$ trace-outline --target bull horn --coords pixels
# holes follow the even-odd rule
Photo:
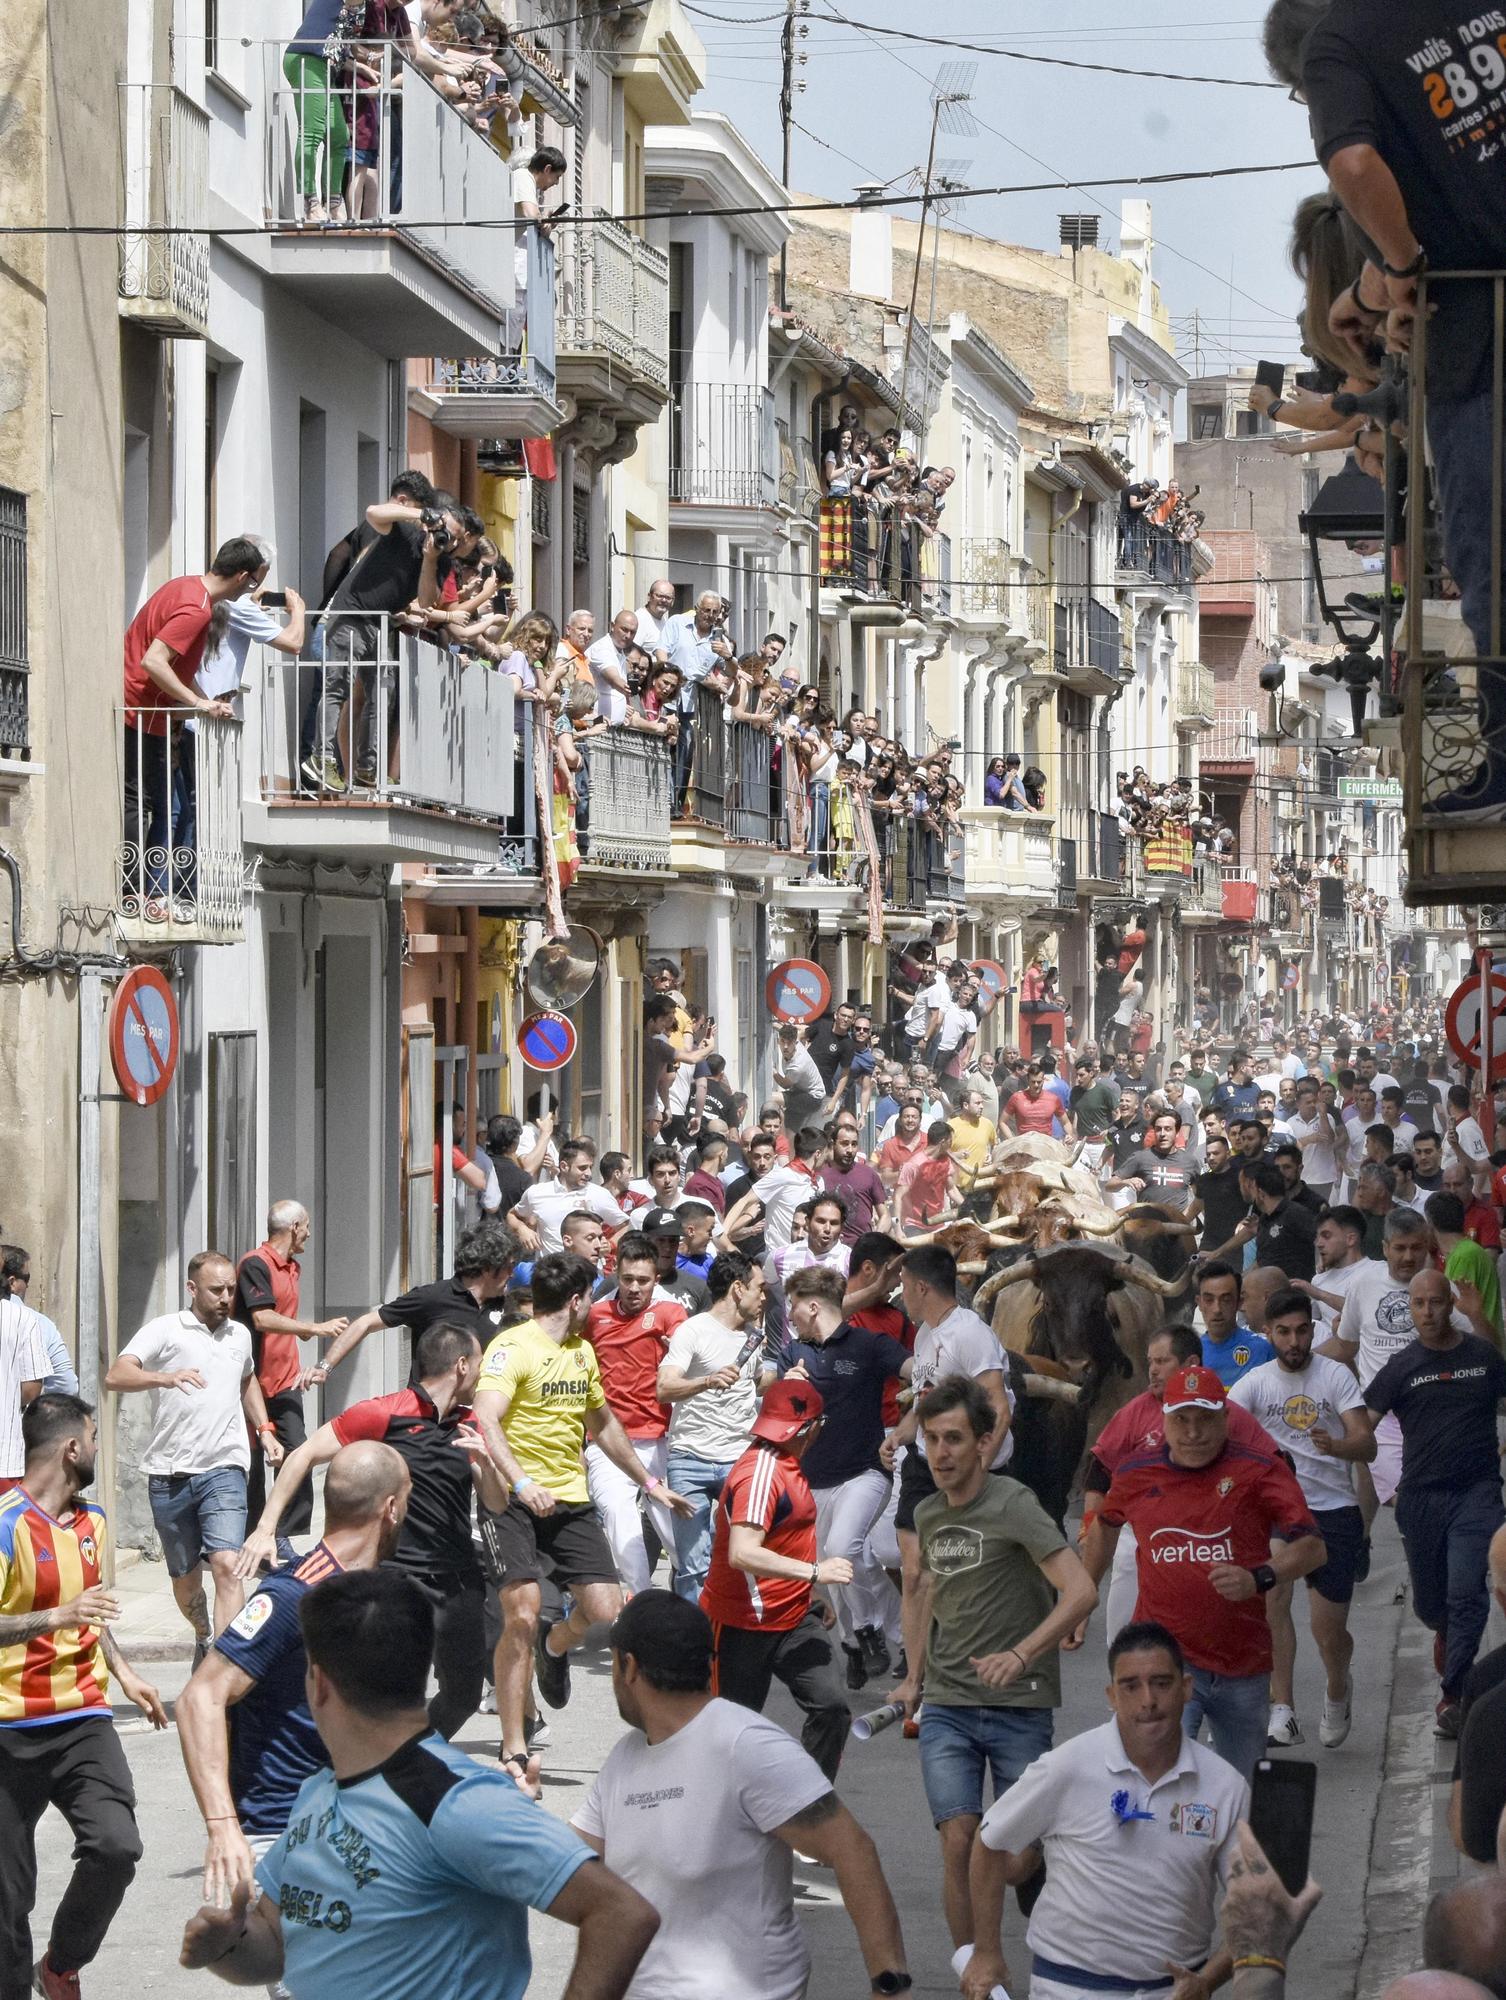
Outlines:
[[[1085,1137],[1077,1141],[1073,1148],[1069,1159],[1066,1164],[1070,1166],[1076,1166],[1088,1142]]]
[[[991,1218],[988,1224],[984,1225],[986,1234],[992,1239],[1004,1236],[1006,1232],[1016,1229],[1020,1226],[1020,1218],[1016,1215],[1007,1215]]]
[[[1036,1276],[1036,1265],[1034,1256],[1024,1258],[994,1274],[980,1285],[974,1296],[972,1310],[977,1314],[1004,1287]]]
[[[1082,1385],[1028,1372],[1024,1377],[1021,1386],[1023,1393],[1027,1398],[1052,1399],[1074,1404],[1081,1400],[1083,1393]]]
[[[975,1278],[982,1277],[985,1273],[987,1268],[986,1261],[971,1261],[958,1264],[957,1269],[958,1276]]]
[[[1135,1204],[1120,1212],[1120,1221],[1132,1221],[1140,1225],[1145,1234],[1152,1236],[1173,1235],[1195,1235],[1199,1234],[1198,1225],[1187,1222],[1175,1222],[1167,1219],[1151,1206],[1146,1204]]]
[[[1123,1225],[1117,1214],[1112,1220],[1102,1224],[1095,1223],[1086,1218],[1075,1218],[1076,1226],[1085,1234],[1096,1237],[1107,1237],[1117,1234]]]
[[[1165,1278],[1155,1272],[1141,1257],[1130,1255],[1128,1275],[1132,1281],[1164,1298],[1177,1295],[1185,1289],[1186,1280],[1173,1280]]]

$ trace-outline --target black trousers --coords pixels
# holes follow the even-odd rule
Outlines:
[[[401,1572],[417,1583],[431,1603],[436,1619],[434,1665],[438,1688],[428,1707],[429,1722],[449,1741],[479,1708],[489,1656],[486,1641],[484,1592],[480,1576],[466,1577],[450,1573],[417,1574],[406,1569]]]
[[[54,1914],[49,1950],[59,1970],[77,1970],[95,1959],[144,1852],[135,1819],[135,1799],[130,1770],[109,1715],[94,1715],[34,1727],[0,1729],[0,2000],[29,2000],[32,1990],[33,1947],[29,1920],[37,1890],[35,1827],[49,1804],[57,1807],[72,1829],[74,1871]]]
[[[838,1678],[831,1634],[814,1612],[808,1612],[800,1625],[785,1631],[770,1632],[715,1624],[715,1691],[725,1698],[761,1713],[774,1678],[781,1680],[806,1715],[800,1738],[805,1749],[834,1783],[851,1722],[851,1711]]]
[[[265,1397],[268,1415],[286,1455],[306,1441],[303,1393],[295,1389]],[[289,1537],[307,1534],[312,1526],[313,1496],[312,1478],[310,1474],[304,1480],[285,1511],[279,1527],[279,1535]],[[268,1485],[265,1459],[260,1451],[253,1448],[247,1486],[247,1519],[253,1527],[263,1511]]]

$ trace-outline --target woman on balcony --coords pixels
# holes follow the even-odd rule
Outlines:
[[[806,879],[825,881],[832,879],[831,794],[837,775],[839,758],[833,739],[836,718],[830,708],[818,699],[812,726],[800,739],[797,748],[809,801],[809,865]]]
[[[346,212],[342,189],[350,147],[350,129],[334,70],[347,61],[364,25],[365,0],[310,0],[298,32],[284,54],[283,72],[293,91],[298,130],[297,185],[302,211],[298,219],[306,223],[345,222]]]

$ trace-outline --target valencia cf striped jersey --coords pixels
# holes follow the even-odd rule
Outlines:
[[[18,1485],[0,1497],[0,1615],[17,1618],[61,1605],[103,1581],[108,1528],[102,1508],[79,1500],[68,1522],[53,1519]],[[108,1678],[98,1626],[65,1627],[0,1649],[0,1727],[32,1727],[92,1711],[109,1715]]]

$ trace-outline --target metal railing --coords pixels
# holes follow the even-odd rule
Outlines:
[[[1058,901],[1075,899],[1078,879],[1076,841],[1064,836],[1058,840],[1056,869]]]
[[[1123,658],[1121,639],[1121,623],[1118,613],[1090,596],[1087,602],[1086,620],[1087,634],[1087,658],[1089,665],[1103,674],[1117,678],[1122,674]]]
[[[921,602],[917,526],[856,496],[834,495],[820,499],[818,513],[820,536],[820,574],[823,585],[873,600],[888,600],[917,611]]]
[[[692,688],[690,713],[681,712],[681,729],[690,731],[689,770],[681,808],[678,804],[674,816],[719,827],[725,827],[727,794],[727,722],[724,698],[717,690],[698,683]]]
[[[669,498],[676,503],[739,507],[773,507],[778,503],[779,459],[773,390],[761,386],[684,382],[672,391],[669,414]]]
[[[428,392],[431,396],[482,399],[541,397],[553,402],[557,393],[555,306],[556,258],[553,242],[531,225],[523,233],[527,263],[527,284],[518,310],[510,318],[508,345],[499,355],[455,360],[438,357],[431,360]]]
[[[29,710],[28,519],[26,495],[12,488],[0,486],[0,754],[27,756],[30,744]]]
[[[244,874],[241,811],[242,726],[239,720],[201,716],[183,708],[124,712],[122,808],[117,919],[127,941],[232,943],[244,937]],[[160,719],[165,723],[161,735],[142,725]]]
[[[122,83],[120,87],[124,152],[125,225],[119,243],[118,294],[121,314],[164,336],[205,338],[207,332],[210,254],[204,216],[209,180],[209,118],[206,110],[169,83]]]
[[[773,740],[769,732],[747,722],[733,721],[728,723],[727,775],[728,779],[726,831],[731,842],[774,846],[780,843],[782,829],[772,768]]]
[[[1201,662],[1183,660],[1178,663],[1176,682],[1176,709],[1178,721],[1204,718],[1211,724],[1215,717],[1215,684],[1212,670]]]
[[[637,374],[661,388],[669,386],[669,267],[667,253],[637,236],[598,207],[587,225],[569,230],[562,257],[558,341],[560,352],[573,355],[601,351],[616,357]]]
[[[294,661],[268,648],[261,652],[259,687],[259,793],[267,804],[401,805],[502,822],[513,812],[519,752],[514,683],[509,676],[479,660],[468,661],[401,630],[388,616],[325,612],[304,656]]]
[[[1178,540],[1164,525],[1149,520],[1141,513],[1123,516],[1120,521],[1119,540],[1119,567],[1177,588],[1190,588],[1192,581],[1192,545]]]
[[[590,751],[590,864],[663,874],[671,868],[671,803],[674,785],[672,753],[662,741],[621,727],[591,740]]]
[[[960,616],[1005,619],[1010,611],[1010,592],[1013,579],[1013,560],[1008,543],[1000,537],[964,538],[959,545],[959,573],[956,583],[956,605]]]
[[[921,594],[923,605],[944,618],[951,615],[953,605],[952,546],[949,535],[939,531],[933,538],[922,537],[919,544],[921,577]]]
[[[1209,857],[1196,857],[1193,877],[1194,887],[1190,906],[1205,915],[1222,916],[1222,881],[1218,863]]]
[[[351,132],[360,113],[374,126],[377,160],[361,184],[360,220],[400,231],[426,257],[502,308],[510,304],[515,294],[513,231],[494,226],[514,214],[508,165],[492,144],[410,64],[403,64],[389,43],[381,49],[379,82],[357,86],[330,76],[299,89],[284,78],[279,50],[268,44],[266,98],[271,110],[266,143],[265,211],[274,228],[309,228],[309,200],[328,202],[340,191],[345,162],[336,158],[327,138],[335,109]],[[400,170],[394,174],[394,139],[400,144]]]
[[[1085,663],[1087,650],[1086,594],[1073,594],[1055,599],[1052,644],[1053,661],[1057,672],[1064,672]]]
[[[1052,607],[1051,594],[1044,573],[1032,564],[1025,564],[1021,580],[1025,598],[1026,629],[1032,639],[1050,650],[1052,642]]]
[[[1235,762],[1255,760],[1258,746],[1258,732],[1254,718],[1249,713],[1219,708],[1215,712],[1213,729],[1202,745],[1201,758],[1203,762]]]

